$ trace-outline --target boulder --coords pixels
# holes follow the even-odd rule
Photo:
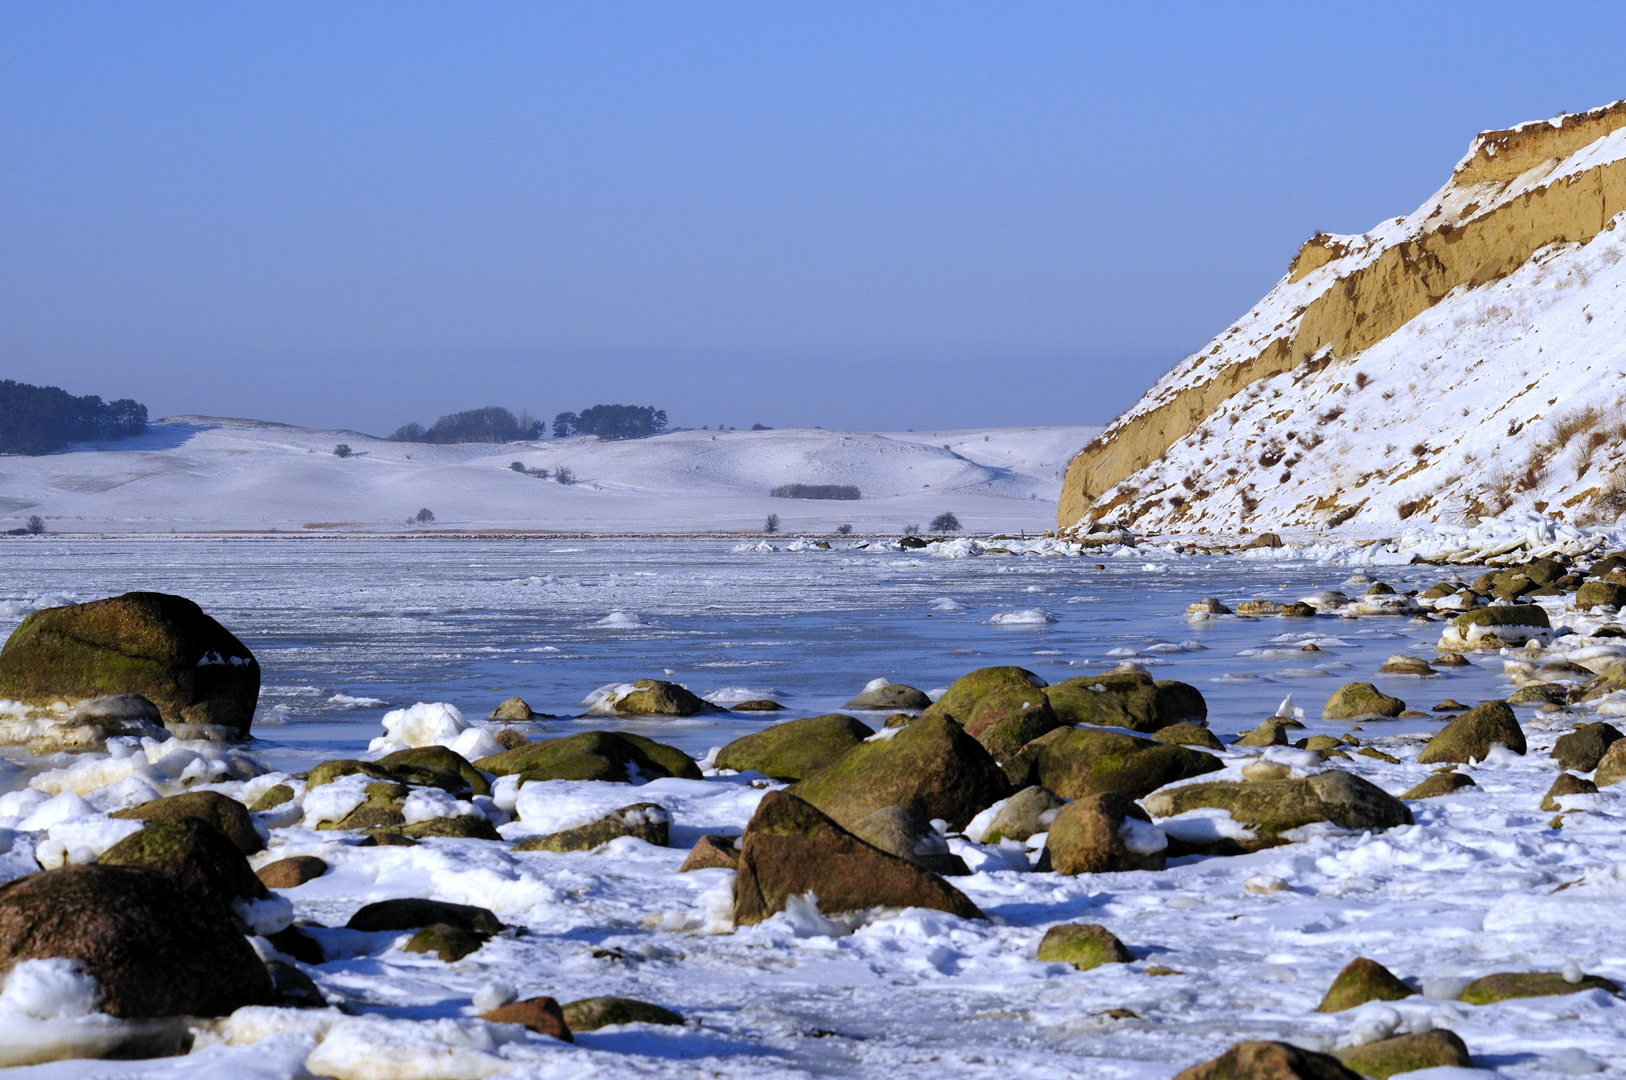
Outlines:
[[[1183,723],[1206,724],[1208,713],[1206,701],[1200,691],[1192,685],[1176,680],[1157,680],[1155,685],[1157,691],[1156,702],[1159,727]]]
[[[1550,636],[1550,622],[1545,610],[1534,604],[1506,604],[1480,608],[1457,615],[1443,633],[1437,647],[1441,651],[1469,651],[1481,649],[1496,649],[1510,645],[1523,645],[1532,639],[1545,644]]]
[[[358,910],[346,923],[346,929],[368,932],[400,931],[442,924],[491,936],[502,932],[504,925],[491,911],[480,907],[419,898],[403,898],[370,903]]]
[[[492,720],[525,722],[533,719],[536,715],[528,703],[521,698],[516,696],[504,700],[493,709],[488,718]]]
[[[99,856],[98,865],[137,867],[168,873],[179,880],[188,891],[219,909],[224,917],[231,917],[233,901],[262,899],[269,895],[265,886],[255,874],[246,858],[225,834],[206,822],[190,818],[148,826],[120,840]]]
[[[1483,1005],[1510,999],[1565,995],[1600,988],[1611,994],[1619,994],[1620,988],[1609,979],[1593,975],[1583,975],[1578,981],[1570,982],[1560,972],[1532,972],[1528,973],[1498,973],[1482,977],[1469,984],[1460,995],[1459,1000],[1474,1005]]]
[[[1416,994],[1383,965],[1364,957],[1357,957],[1344,967],[1335,978],[1316,1011],[1327,1013],[1342,1011],[1372,1001],[1396,1001]]]
[[[1406,1034],[1336,1050],[1334,1055],[1343,1063],[1362,1076],[1385,1080],[1396,1074],[1436,1067],[1471,1068],[1472,1064],[1467,1048],[1459,1036],[1447,1029],[1435,1029],[1427,1032]]]
[[[1527,748],[1524,734],[1511,708],[1505,702],[1493,700],[1479,704],[1456,717],[1437,733],[1422,750],[1417,760],[1419,764],[1450,763],[1468,763],[1485,758],[1492,745],[1500,743],[1516,754],[1524,754]]]
[[[744,833],[734,886],[734,912],[736,925],[755,924],[784,909],[788,898],[813,892],[823,913],[854,911],[874,907],[918,907],[940,910],[966,918],[985,917],[969,899],[935,875],[906,860],[883,852],[855,837],[809,803],[785,791],[770,791],[764,796]]]
[[[317,856],[304,855],[281,859],[261,867],[255,873],[261,883],[269,889],[292,889],[324,875],[329,865]]]
[[[1167,853],[1167,839],[1151,822],[1150,817],[1128,797],[1115,793],[1100,793],[1080,798],[1062,807],[1051,822],[1037,869],[1071,875],[1139,870],[1164,870]]]
[[[853,835],[874,847],[942,876],[963,876],[971,873],[962,858],[950,852],[946,839],[933,828],[930,821],[920,811],[904,807],[883,807],[854,823],[850,830]]]
[[[1433,774],[1400,796],[1404,800],[1420,800],[1448,795],[1468,786],[1476,786],[1476,782],[1470,776],[1452,771]]]
[[[190,819],[202,821],[223,832],[244,855],[251,855],[265,849],[265,842],[255,827],[250,811],[240,803],[218,792],[210,791],[197,791],[156,799],[126,809],[113,812],[110,816],[117,819],[138,820],[151,824],[164,824]]]
[[[256,953],[230,920],[167,873],[145,868],[96,864],[67,866],[15,879],[0,886],[0,972],[23,960],[61,957],[74,960],[103,987],[102,1010],[116,1017],[221,1016],[247,1005],[270,1003],[273,983]]]
[[[963,726],[970,722],[972,711],[979,700],[995,690],[1008,689],[1031,694],[1043,690],[1047,683],[1031,671],[1013,666],[1000,666],[978,669],[954,681],[941,697],[924,711],[923,716],[948,718]]]
[[[1403,654],[1392,654],[1379,669],[1379,674],[1427,676],[1433,676],[1438,674],[1427,660]],[[1355,685],[1371,685],[1369,684],[1351,684]]]
[[[1411,812],[1401,801],[1358,775],[1334,770],[1304,778],[1262,782],[1219,781],[1186,785],[1157,792],[1144,799],[1144,806],[1154,818],[1165,818],[1199,808],[1217,808],[1227,810],[1234,820],[1257,828],[1264,834],[1272,837],[1313,822],[1326,821],[1348,829],[1381,829],[1414,823]]]
[[[784,711],[784,706],[777,702],[770,699],[752,699],[735,703],[730,707],[730,711],[737,712],[765,712]]]
[[[1555,683],[1531,683],[1521,687],[1505,699],[1509,705],[1544,704],[1562,705],[1567,699],[1567,690],[1563,685]]]
[[[1207,715],[1206,703],[1200,692],[1188,684],[1171,680],[1154,682],[1148,674],[1138,671],[1116,671],[1097,676],[1076,677],[1047,688],[1045,693],[1059,721],[1069,726],[1081,723],[1149,732],[1180,722],[1205,722]]]
[[[997,813],[983,837],[983,843],[993,844],[1003,839],[1023,841],[1036,834],[1048,831],[1056,813],[1068,803],[1041,786],[1033,785],[1024,788],[1011,797]]]
[[[466,799],[473,795],[491,795],[490,786],[484,775],[462,756],[447,747],[432,745],[404,749],[388,754],[374,763],[385,770],[390,778],[399,782],[439,788],[458,798]]]
[[[610,1025],[640,1023],[668,1026],[682,1025],[683,1019],[679,1014],[659,1006],[634,999],[610,996],[599,996],[571,1002],[562,1006],[562,1016],[571,1031],[592,1031]]]
[[[1252,540],[1242,547],[1245,549],[1266,548],[1278,549],[1283,547],[1284,543],[1279,534],[1268,532],[1259,534]]]
[[[1555,811],[1559,809],[1558,799],[1568,795],[1581,794],[1594,794],[1598,792],[1598,784],[1566,772],[1560,773],[1543,797],[1539,808],[1545,811]]]
[[[911,686],[877,680],[865,687],[863,691],[847,702],[843,708],[868,711],[922,711],[931,705],[930,698],[922,691]]]
[[[388,827],[388,831],[410,840],[421,839],[431,837],[499,841],[503,838],[494,825],[483,815],[466,815],[450,817],[436,817],[398,827]]]
[[[1581,585],[1576,593],[1575,606],[1578,611],[1585,611],[1596,606],[1603,606],[1618,609],[1626,605],[1626,585],[1604,580],[1589,580]]]
[[[273,983],[273,1003],[278,1006],[292,1008],[325,1008],[328,1002],[314,981],[296,966],[272,959],[266,965],[266,970]]]
[[[1242,734],[1235,745],[1251,747],[1265,747],[1289,744],[1288,729],[1304,726],[1290,718],[1271,717],[1260,723],[1258,727]]]
[[[1323,719],[1340,720],[1368,717],[1395,717],[1405,710],[1405,703],[1400,699],[1384,694],[1369,682],[1347,683],[1332,694],[1324,707]]]
[[[518,1024],[534,1032],[569,1042],[574,1042],[572,1033],[565,1019],[560,1005],[554,998],[547,996],[537,996],[504,1005],[480,1015],[479,1019],[492,1023]]]
[[[1030,778],[1063,798],[1077,799],[1090,794],[1111,792],[1137,799],[1167,784],[1221,769],[1223,764],[1220,759],[1203,752],[1122,733],[1080,726],[1060,733],[1037,754]]]
[[[292,801],[295,795],[293,788],[286,784],[276,784],[262,793],[260,797],[248,808],[251,813],[265,812]]]
[[[1039,944],[1036,957],[1038,961],[1067,963],[1079,970],[1089,970],[1104,964],[1132,962],[1133,958],[1126,946],[1105,927],[1097,924],[1063,924],[1050,927]]]
[[[1592,722],[1581,725],[1558,738],[1550,754],[1562,769],[1578,772],[1590,772],[1596,769],[1610,746],[1623,738],[1622,733],[1610,724],[1603,722]]]
[[[733,837],[709,834],[700,837],[678,871],[685,872],[716,868],[736,870],[739,852],[737,839]]]
[[[280,952],[302,963],[316,965],[325,962],[326,957],[319,942],[304,930],[301,925],[295,924],[273,933],[265,935],[266,939]]]
[[[645,780],[669,777],[699,780],[702,775],[696,763],[681,750],[629,733],[601,731],[589,731],[574,735],[532,743],[475,761],[475,768],[499,776],[516,774],[524,780],[600,780],[630,782],[635,774]]]
[[[1009,794],[1009,782],[990,754],[956,722],[928,712],[889,739],[867,741],[786,789],[846,826],[885,806],[904,806],[962,829],[978,812]]]
[[[1209,614],[1233,614],[1232,609],[1227,606],[1216,597],[1210,597],[1191,603],[1186,610],[1186,615]]]
[[[506,750],[513,750],[527,745],[531,742],[523,733],[513,728],[504,728],[494,733],[493,737],[496,742]]]
[[[641,802],[617,809],[592,822],[556,833],[524,839],[513,846],[514,851],[541,851],[564,852],[589,851],[615,839],[631,836],[658,847],[668,846],[671,815],[657,803]]]
[[[715,759],[718,768],[739,771],[752,770],[777,779],[796,781],[831,763],[876,733],[873,729],[852,717],[841,714],[828,714],[778,724],[735,740],[724,746]]]
[[[698,714],[708,707],[704,701],[680,685],[665,680],[641,679],[631,684],[632,688],[615,699],[612,710],[619,715],[687,717]]]
[[[1176,1074],[1172,1080],[1361,1080],[1358,1075],[1333,1056],[1303,1049],[1283,1042],[1256,1041],[1239,1043],[1216,1059],[1190,1067]]]
[[[1265,599],[1251,599],[1238,603],[1236,613],[1241,616],[1256,618],[1271,615],[1280,615],[1285,605],[1279,602]]]
[[[1160,742],[1216,750],[1224,750],[1224,744],[1207,727],[1193,723],[1177,723],[1149,733],[1149,737]]]
[[[1024,745],[1058,727],[1060,723],[1043,691],[1027,687],[1006,686],[997,688],[979,698],[964,722],[965,731],[984,746],[996,761],[1005,761],[1019,751]]]
[[[166,725],[203,725],[225,728],[238,738],[247,736],[260,690],[260,668],[248,647],[184,596],[134,591],[108,599],[35,611],[25,618],[0,650],[0,697],[43,707],[60,700],[77,701],[121,694],[139,694],[157,707]]]
[[[425,953],[435,953],[443,963],[453,963],[478,950],[488,941],[490,935],[443,923],[438,923],[418,929],[402,947],[404,952]]]
[[[387,769],[377,763],[355,759],[330,759],[317,764],[306,774],[306,786],[308,790],[327,785],[347,776],[360,774],[382,781],[389,781],[393,778]]]
[[[353,809],[340,821],[323,820],[317,823],[318,830],[350,830],[399,829],[405,826],[404,802],[411,791],[406,785],[390,782],[378,782],[365,785],[364,801]]]

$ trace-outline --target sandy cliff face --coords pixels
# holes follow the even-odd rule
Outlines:
[[[1581,359],[1600,361],[1613,345],[1591,327],[1599,313],[1583,304],[1553,311],[1555,260],[1587,265],[1614,252],[1616,219],[1626,207],[1626,101],[1611,106],[1479,135],[1447,184],[1417,211],[1358,236],[1316,235],[1306,242],[1283,279],[1262,301],[1201,351],[1183,361],[1071,462],[1059,501],[1058,526],[1110,518],[1149,527],[1247,527],[1253,524],[1323,525],[1358,501],[1345,496],[1350,486],[1366,487],[1398,449],[1370,409],[1339,424],[1348,406],[1328,420],[1306,418],[1317,402],[1352,385],[1356,367],[1371,367],[1358,390],[1386,373],[1402,380],[1371,395],[1389,417],[1437,403],[1439,378],[1411,378],[1425,358],[1460,371],[1487,359],[1462,352],[1469,345],[1497,353],[1505,371],[1572,366]],[[1460,476],[1447,483],[1443,465],[1471,466],[1460,455],[1526,454],[1538,447],[1520,432],[1584,399],[1612,422],[1613,399],[1603,401],[1598,379],[1584,379],[1535,414],[1505,417],[1513,446],[1468,439],[1473,449],[1424,455],[1433,513],[1453,500],[1465,507],[1476,495]],[[1544,316],[1552,339],[1564,336],[1568,355],[1527,362],[1508,340]],[[1408,337],[1406,354],[1365,359],[1441,304],[1454,308],[1444,328]],[[1434,438],[1443,426],[1458,430],[1505,419],[1487,398],[1445,424],[1437,410],[1423,433]],[[1320,462],[1319,480],[1276,467],[1290,456],[1305,464],[1329,439],[1350,449],[1341,460]],[[1536,485],[1533,501],[1576,494]],[[1543,267],[1547,273],[1529,273],[1516,294],[1503,287],[1516,275]],[[1583,287],[1591,294],[1605,287],[1589,271]],[[1500,501],[1499,492],[1478,492],[1481,506]],[[1345,520],[1368,513],[1369,493]],[[1266,384],[1270,384],[1270,407],[1256,408]],[[1284,452],[1253,450],[1275,440]],[[1340,408],[1328,399],[1318,415]],[[1511,303],[1512,325],[1499,312]]]

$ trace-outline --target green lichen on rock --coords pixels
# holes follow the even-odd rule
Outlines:
[[[1598,792],[1598,784],[1566,772],[1560,773],[1543,797],[1539,808],[1545,811],[1555,811],[1561,809],[1557,800],[1567,795],[1586,794],[1594,794]]]
[[[641,802],[617,809],[589,823],[547,835],[529,838],[515,844],[513,850],[565,852],[588,851],[621,837],[633,837],[659,847],[668,847],[669,839],[670,814],[657,803]]]
[[[1133,958],[1126,946],[1105,927],[1097,924],[1064,924],[1049,928],[1038,946],[1037,959],[1041,962],[1069,963],[1079,970],[1088,970],[1110,963],[1130,963]]]
[[[1045,681],[1033,672],[1014,666],[997,666],[974,670],[954,681],[939,699],[924,710],[923,717],[939,717],[952,720],[964,726],[969,720],[977,701],[994,690],[1008,688],[1037,693],[1046,686]]]
[[[1221,769],[1224,763],[1212,755],[1185,747],[1086,726],[1063,731],[1048,739],[1034,760],[1030,779],[1064,798],[1075,799],[1090,794],[1113,792],[1137,799],[1167,784]]]
[[[1405,800],[1420,800],[1448,795],[1466,787],[1476,786],[1476,782],[1470,776],[1452,771],[1433,774],[1404,793],[1401,798]]]
[[[922,691],[906,684],[889,683],[872,688],[867,688],[846,703],[843,708],[867,711],[907,711],[912,712],[924,710],[931,705],[931,699]]]
[[[1324,707],[1323,719],[1340,720],[1379,716],[1393,718],[1406,709],[1404,701],[1381,692],[1373,684],[1365,682],[1347,683],[1332,694]]]
[[[679,1014],[659,1006],[634,999],[611,996],[599,996],[566,1003],[562,1007],[564,1021],[572,1032],[589,1031],[616,1024],[642,1023],[669,1026],[681,1025],[684,1021]]]
[[[977,700],[964,724],[966,731],[987,749],[996,761],[1005,761],[1017,753],[1024,745],[1060,726],[1060,722],[1042,690],[1009,686],[995,689]]]
[[[842,714],[827,714],[782,723],[737,739],[723,747],[715,759],[718,768],[739,771],[756,771],[772,778],[794,781],[830,764],[874,734],[874,730],[855,718]]]
[[[1317,1010],[1324,1013],[1339,1012],[1373,1000],[1382,1001],[1400,1000],[1416,994],[1383,965],[1364,957],[1357,957],[1344,967],[1334,979]]]
[[[1622,733],[1612,725],[1601,721],[1583,724],[1560,736],[1550,754],[1551,758],[1559,764],[1562,769],[1578,772],[1590,772],[1596,769],[1611,745],[1623,738]]]
[[[319,763],[310,770],[306,778],[307,790],[327,785],[347,776],[359,774],[383,781],[393,780],[388,770],[378,764],[357,759],[331,759]]]
[[[1619,986],[1602,976],[1584,975],[1576,982],[1569,982],[1561,972],[1533,972],[1528,973],[1496,973],[1476,980],[1463,990],[1459,999],[1469,1004],[1483,1005],[1510,999],[1565,995],[1600,988],[1611,994],[1619,994]]]
[[[455,962],[479,950],[488,941],[488,936],[456,926],[440,923],[420,928],[402,947],[402,951],[417,953],[435,953],[445,963]]]
[[[1157,729],[1148,735],[1155,741],[1176,745],[1181,745],[1216,750],[1224,750],[1224,744],[1206,727],[1195,723],[1184,722]]]
[[[430,837],[500,841],[503,837],[485,816],[464,815],[462,816],[432,818],[389,830],[409,839],[422,839]]]
[[[1578,611],[1585,611],[1595,606],[1605,606],[1618,609],[1626,604],[1626,586],[1609,581],[1591,580],[1581,585],[1576,594],[1575,605]]]
[[[1511,707],[1506,702],[1493,700],[1475,706],[1453,719],[1430,740],[1417,759],[1420,764],[1447,763],[1467,763],[1483,760],[1494,744],[1502,744],[1515,754],[1525,754],[1527,747],[1524,734]]]
[[[458,798],[467,798],[473,795],[491,795],[490,786],[484,775],[467,760],[451,749],[437,745],[403,749],[380,758],[375,764],[385,770],[391,778],[400,782],[439,788]]]
[[[224,915],[231,912],[233,900],[257,900],[268,896],[267,888],[254,873],[246,858],[228,836],[210,824],[193,817],[146,826],[116,843],[100,856],[97,863],[107,866],[130,866],[160,871],[176,877],[189,891],[211,904]]]
[[[1352,1071],[1334,1056],[1307,1050],[1283,1042],[1253,1041],[1239,1043],[1217,1058],[1185,1069],[1175,1075],[1172,1080],[1360,1080],[1359,1075]]]
[[[854,822],[885,806],[901,806],[923,812],[928,818],[943,818],[956,828],[965,826],[978,812],[1009,794],[1010,784],[990,753],[956,722],[927,712],[889,739],[864,742],[825,767],[815,771],[787,789],[842,824]]]
[[[1441,637],[1437,647],[1443,651],[1457,651],[1500,648],[1506,645],[1518,645],[1532,639],[1545,641],[1550,631],[1550,621],[1545,611],[1535,603],[1496,604],[1466,612],[1456,616]]]
[[[190,600],[169,594],[134,592],[87,603],[42,609],[27,615],[0,650],[0,697],[44,707],[62,699],[71,702],[122,694],[138,694],[157,706],[166,725],[206,725],[226,727],[239,737],[247,737],[260,690],[260,669],[250,649]]]
[[[1241,782],[1221,781],[1186,785],[1156,792],[1142,801],[1154,818],[1163,818],[1201,808],[1224,808],[1234,820],[1257,828],[1270,837],[1315,822],[1325,821],[1350,829],[1381,829],[1414,823],[1410,810],[1400,800],[1357,775],[1340,771],[1330,771],[1299,779]]]
[[[1406,1034],[1337,1050],[1334,1055],[1348,1067],[1363,1076],[1384,1080],[1396,1074],[1436,1067],[1452,1067],[1469,1068],[1472,1064],[1467,1048],[1459,1036],[1449,1030],[1436,1029],[1427,1032]]]
[[[525,780],[598,780],[630,782],[635,774],[645,780],[669,777],[699,780],[702,775],[696,763],[681,750],[627,732],[589,731],[565,737],[535,742],[480,759],[473,763],[476,768],[499,776],[518,775]]]
[[[198,791],[160,798],[112,813],[114,819],[140,820],[150,824],[171,823],[187,819],[197,819],[222,831],[244,855],[251,855],[265,849],[265,844],[254,824],[250,811],[234,799],[215,791]]]
[[[265,812],[292,801],[295,793],[292,787],[286,784],[276,784],[264,791],[261,795],[249,809],[251,813]]]
[[[1165,725],[1159,716],[1156,683],[1144,672],[1114,672],[1097,676],[1072,678],[1048,687],[1045,692],[1060,722],[1067,725],[1087,724],[1150,732]]]
[[[684,687],[664,680],[642,679],[632,683],[633,689],[616,699],[613,707],[615,712],[624,715],[689,717],[697,714],[707,708],[706,703]]]

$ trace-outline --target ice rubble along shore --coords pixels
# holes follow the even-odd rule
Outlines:
[[[1180,362],[1070,463],[1058,507],[1058,528],[1101,519],[1147,530],[1190,532],[1287,527],[1391,529],[1404,522],[1466,522],[1512,510],[1541,511],[1570,520],[1614,520],[1626,505],[1626,323],[1626,229],[1626,102],[1480,134],[1443,187],[1417,210],[1356,236],[1314,235],[1270,294],[1200,351]]]

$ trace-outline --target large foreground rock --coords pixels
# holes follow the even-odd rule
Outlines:
[[[1213,755],[1186,747],[1087,726],[1056,732],[1043,739],[1026,779],[1027,783],[1038,784],[1066,799],[1075,799],[1109,791],[1137,799],[1165,785],[1221,769],[1224,763]]]
[[[244,856],[225,834],[206,822],[190,818],[150,825],[116,843],[100,856],[99,865],[141,867],[166,873],[174,877],[195,896],[205,899],[219,909],[223,917],[230,917],[235,900],[251,901],[265,898],[269,893]]]
[[[78,961],[85,972],[96,978],[103,988],[103,1011],[118,1017],[221,1016],[247,1005],[270,1003],[273,987],[265,968],[245,938],[221,914],[187,891],[174,877],[158,871],[133,867],[78,865],[38,873],[0,885],[0,973],[22,960],[62,957]]]
[[[1163,870],[1166,862],[1167,842],[1161,831],[1153,826],[1148,815],[1128,797],[1114,793],[1100,793],[1068,803],[1058,811],[1050,824],[1038,869],[1072,875],[1139,870]]]
[[[1186,1069],[1176,1074],[1173,1080],[1361,1080],[1358,1075],[1333,1056],[1306,1050],[1281,1042],[1258,1041],[1238,1043],[1218,1058]]]
[[[920,907],[945,911],[967,918],[985,917],[968,898],[940,878],[906,860],[881,851],[855,837],[809,803],[784,791],[771,791],[763,797],[743,837],[734,886],[734,917],[738,925],[755,924],[784,909],[788,898],[813,892],[821,912],[828,914],[861,910],[873,907]]]
[[[260,668],[249,649],[195,603],[181,596],[134,591],[112,598],[33,612],[24,619],[0,650],[0,697],[44,707],[62,699],[71,702],[123,694],[137,694],[155,704],[166,725],[207,725],[224,727],[239,737],[248,735],[260,688]]]
[[[1156,682],[1143,671],[1116,671],[1101,675],[1072,678],[1046,688],[1045,693],[1061,723],[1069,725],[1080,724],[1126,728],[1142,732],[1151,732],[1182,722],[1204,723],[1207,716],[1207,706],[1200,692],[1188,684],[1171,680]]]
[[[1418,755],[1419,764],[1448,763],[1468,763],[1485,759],[1493,745],[1502,744],[1516,754],[1525,754],[1527,747],[1524,734],[1511,707],[1504,702],[1493,700],[1479,704],[1458,716],[1437,733]]]
[[[1336,1050],[1335,1055],[1340,1061],[1363,1076],[1384,1080],[1396,1074],[1437,1067],[1471,1068],[1472,1062],[1466,1046],[1458,1035],[1446,1029],[1436,1029],[1428,1032],[1407,1034]]]
[[[1271,837],[1314,822],[1325,821],[1350,829],[1380,829],[1413,824],[1412,814],[1403,802],[1366,780],[1351,773],[1334,770],[1305,778],[1258,782],[1220,781],[1187,785],[1157,792],[1142,801],[1154,818],[1165,818],[1198,808],[1219,808],[1228,811],[1234,820],[1257,828],[1264,834]]]
[[[752,770],[777,779],[796,781],[833,762],[874,734],[874,730],[853,717],[842,714],[829,714],[781,723],[735,740],[722,748],[715,759],[718,768],[742,771]]]
[[[847,826],[886,806],[900,806],[919,811],[929,818],[942,818],[958,829],[983,809],[1011,792],[1004,773],[985,748],[950,719],[926,714],[898,731],[892,738],[865,742],[786,790]]]
[[[636,775],[645,780],[669,777],[699,780],[703,777],[698,766],[684,751],[630,733],[590,731],[560,738],[532,743],[474,761],[475,768],[500,776],[517,774],[525,780],[600,780],[629,783]]]
[[[1405,701],[1383,693],[1369,682],[1347,683],[1332,694],[1324,707],[1323,718],[1339,720],[1373,716],[1396,717],[1405,709]]]
[[[1457,616],[1442,634],[1437,646],[1440,651],[1461,652],[1521,645],[1533,640],[1546,644],[1550,637],[1550,620],[1543,609],[1533,604],[1508,604],[1475,609]]]
[[[116,819],[140,820],[151,825],[171,823],[189,819],[201,821],[216,828],[226,835],[244,856],[252,855],[265,849],[265,842],[255,827],[251,814],[240,802],[215,791],[196,791],[152,800],[111,814]]]

